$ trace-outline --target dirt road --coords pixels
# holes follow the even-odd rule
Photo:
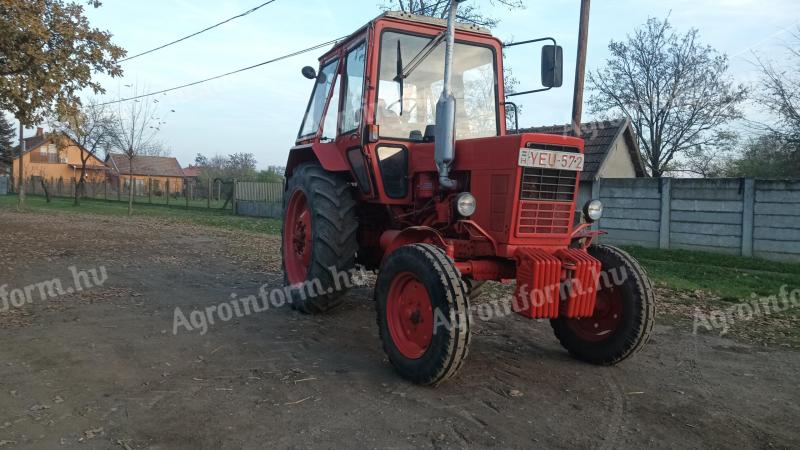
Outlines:
[[[0,210],[0,282],[10,290],[58,278],[73,287],[73,271],[105,268],[107,278],[101,285],[42,300],[35,291],[31,302],[0,315],[0,448],[99,448],[140,449],[363,447],[640,448],[797,448],[800,444],[800,391],[797,387],[800,353],[750,346],[721,338],[692,335],[690,327],[658,325],[650,346],[634,359],[614,369],[593,367],[571,360],[555,341],[548,324],[511,316],[473,324],[475,336],[466,366],[459,376],[437,389],[416,387],[401,380],[393,372],[380,349],[369,288],[352,291],[343,307],[324,317],[303,316],[285,307],[211,326],[205,335],[184,330],[173,336],[174,308],[187,312],[258,292],[263,282],[280,285],[278,237],[246,234],[142,219],[129,220],[64,214],[48,215]]]

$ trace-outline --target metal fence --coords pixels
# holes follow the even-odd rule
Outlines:
[[[3,175],[1,176],[0,177],[0,195],[6,195],[9,191],[9,177],[4,175]]]
[[[278,218],[282,218],[283,212],[283,201],[284,183],[246,182],[236,181],[234,187],[234,210],[237,215],[260,217]]]
[[[678,248],[717,252],[779,260],[800,261],[800,180],[782,181],[743,179],[601,179],[592,185],[593,196],[604,203],[604,214],[596,227],[609,233],[600,239],[605,242],[660,248]]]
[[[194,178],[176,178],[162,182],[157,178],[141,178],[133,182],[133,203],[161,205],[188,208],[201,208],[233,210],[233,181],[217,180],[201,180]],[[82,198],[100,199],[110,201],[129,202],[130,184],[125,176],[118,178],[89,181],[84,182]],[[25,191],[27,195],[58,197],[74,197],[78,184],[74,179],[49,179],[33,176],[25,179]]]

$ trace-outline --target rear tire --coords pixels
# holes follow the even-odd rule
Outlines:
[[[384,350],[395,369],[404,378],[418,384],[435,386],[455,375],[461,367],[467,355],[470,341],[470,328],[469,305],[466,287],[452,260],[440,248],[427,244],[414,244],[401,247],[388,255],[378,275],[375,290],[377,320]]]
[[[358,224],[355,211],[356,203],[353,197],[352,188],[342,176],[326,171],[317,163],[306,163],[297,167],[288,182],[284,200],[284,220],[282,226],[282,246],[284,281],[287,287],[304,283],[303,287],[290,288],[291,304],[293,308],[307,314],[323,313],[339,305],[343,300],[342,296],[352,284],[351,274],[355,266],[355,255],[358,247],[356,235]]]
[[[635,259],[619,248],[605,245],[589,246],[588,253],[601,262],[601,272],[607,274],[601,278],[594,315],[587,318],[571,318],[561,317],[551,320],[551,325],[560,343],[575,358],[592,364],[603,365],[614,365],[632,356],[643,348],[650,336],[655,322],[655,300],[653,288],[647,274]]]

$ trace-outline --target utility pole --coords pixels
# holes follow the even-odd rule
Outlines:
[[[575,136],[580,137],[582,132],[580,128],[582,115],[586,60],[590,5],[590,0],[581,0],[579,31],[578,39],[576,69],[575,76],[572,117],[572,125]]]
[[[18,210],[24,207],[25,195],[23,178],[24,174],[23,163],[23,156],[25,152],[24,127],[22,122],[20,120],[19,127],[19,152],[18,181],[18,203],[17,208]]]

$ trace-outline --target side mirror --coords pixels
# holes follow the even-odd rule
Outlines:
[[[541,73],[542,85],[548,88],[555,87],[561,87],[563,82],[563,50],[561,46],[553,45],[546,45],[542,47],[541,60]]]
[[[317,78],[317,74],[315,69],[310,66],[306,66],[302,68],[301,72],[304,77],[312,80]]]

